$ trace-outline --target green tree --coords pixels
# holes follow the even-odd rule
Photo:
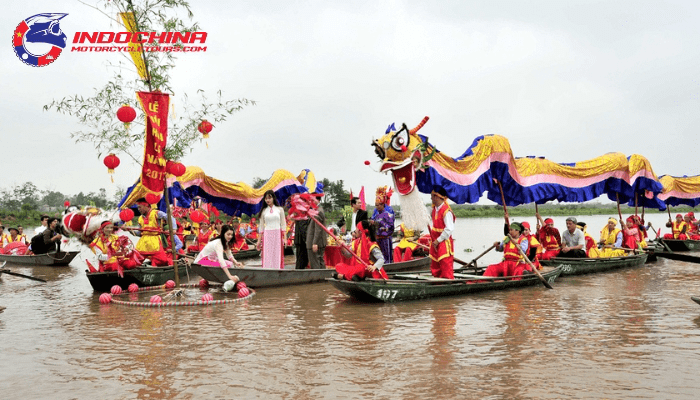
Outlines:
[[[142,51],[146,69],[146,78],[123,75],[126,69],[133,70],[134,65],[127,53],[120,53],[125,60],[109,66],[114,68],[114,76],[101,88],[97,89],[94,95],[86,98],[80,95],[72,95],[45,105],[44,110],[52,110],[75,117],[88,129],[70,133],[71,137],[78,142],[93,143],[100,159],[103,154],[111,152],[125,153],[141,166],[142,161],[144,121],[143,112],[135,96],[136,91],[159,91],[175,94],[170,74],[176,63],[175,52],[156,52]],[[202,137],[197,128],[200,122],[206,119],[215,125],[224,121],[232,114],[256,102],[245,99],[224,100],[221,90],[217,92],[214,100],[210,100],[203,90],[199,89],[197,105],[191,104],[188,94],[181,94],[182,109],[176,118],[171,115],[168,122],[168,142],[164,153],[167,159],[178,160],[191,150],[196,141],[201,141]],[[132,12],[135,17],[137,32],[192,32],[201,31],[199,24],[192,21],[193,15],[187,0],[144,0],[136,2],[129,0],[102,0],[92,7],[101,12],[119,26],[123,21],[114,19],[119,13]],[[137,111],[137,117],[128,131],[116,117],[115,112],[123,104],[131,104]],[[182,47],[182,42],[168,45]],[[187,15],[186,21],[178,16]],[[151,46],[159,46],[156,40]]]
[[[253,181],[251,186],[255,189],[258,189],[262,187],[265,183],[267,181],[259,177],[255,177],[254,176]]]

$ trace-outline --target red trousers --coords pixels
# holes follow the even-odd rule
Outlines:
[[[437,262],[431,259],[431,274],[435,277],[450,279],[454,279],[454,271],[453,266],[454,256],[450,256],[444,258]]]
[[[173,266],[173,261],[171,255],[169,255],[162,249],[157,252],[150,253],[142,252],[140,253],[145,257],[151,259],[151,266]]]
[[[137,267],[136,262],[132,259],[122,259],[115,262],[109,263],[104,263],[100,262],[100,267],[99,272],[103,272],[118,271],[119,267],[120,267],[124,270],[132,269]]]
[[[674,239],[674,238],[673,234],[665,234],[663,237],[663,239]],[[683,240],[688,240],[686,234],[680,234],[678,238],[676,239]]]
[[[370,276],[376,279],[382,279],[380,278],[388,279],[387,275],[383,268],[380,270],[376,270],[370,273],[363,264],[357,263],[352,264],[338,263],[335,268],[337,273],[343,275],[343,279],[352,280],[352,277],[356,275],[360,278],[364,278]]]
[[[553,249],[551,250],[547,250],[543,253],[540,254],[540,260],[549,260],[558,255],[560,251],[560,249]]]
[[[397,247],[393,249],[393,262],[398,262],[409,261],[413,259],[412,255],[412,251],[410,248],[406,248],[403,252],[403,255],[402,253],[402,249],[401,249]]]
[[[505,260],[500,263],[488,266],[486,270],[483,275],[485,277],[515,276],[522,275],[524,270],[532,271],[531,267],[528,264],[516,261],[509,260]],[[517,278],[513,280],[518,280],[521,278]]]

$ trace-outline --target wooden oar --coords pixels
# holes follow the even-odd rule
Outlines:
[[[48,282],[47,281],[43,279],[30,276],[14,272],[11,271],[6,269],[1,269],[2,273],[6,274],[25,278],[37,281],[44,283]]]
[[[453,260],[458,263],[464,266],[468,266],[472,264],[470,263],[468,263],[458,258],[453,256]],[[430,251],[430,247],[427,246],[416,242],[415,244],[418,246]],[[487,251],[492,250],[490,249],[486,251],[489,252]],[[486,253],[485,251],[484,255]]]
[[[478,270],[478,268],[476,262],[479,259],[497,246],[494,243],[493,245],[483,252],[478,256],[471,261],[469,263],[467,266],[469,265],[473,265],[474,266],[475,274]]]
[[[527,256],[523,251],[519,244],[518,244],[514,241],[515,239],[509,234],[508,236],[518,250],[521,255],[523,258],[530,266],[534,272],[542,282],[545,287],[549,289],[553,289],[553,288],[547,281],[539,272],[535,266],[532,263]]]
[[[700,257],[677,253],[669,252],[655,252],[655,254],[658,257],[666,258],[679,261],[689,262],[696,263],[700,263]]]

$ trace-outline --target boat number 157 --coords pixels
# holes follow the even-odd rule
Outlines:
[[[377,297],[383,300],[390,300],[395,298],[398,292],[398,290],[380,289],[377,293]]]

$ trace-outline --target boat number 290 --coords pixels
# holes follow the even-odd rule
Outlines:
[[[395,298],[398,292],[398,290],[380,289],[377,293],[377,297],[383,300],[390,300]]]

